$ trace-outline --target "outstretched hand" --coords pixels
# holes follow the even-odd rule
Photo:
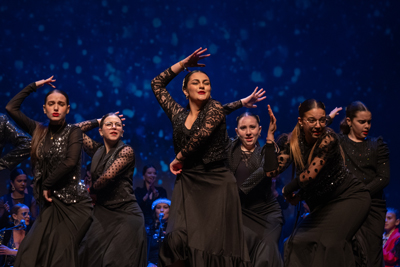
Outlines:
[[[46,84],[52,87],[53,88],[57,88],[51,83],[56,81],[56,80],[52,78],[55,76],[51,76],[51,77],[47,79],[43,79],[35,82],[35,84],[37,88],[41,87],[45,84]]]
[[[274,134],[277,129],[276,119],[270,106],[269,104],[268,107],[268,111],[270,118],[270,122],[267,135],[267,139],[274,141]]]
[[[343,110],[342,109],[342,107],[335,107],[335,109],[334,109],[330,112],[329,116],[331,119],[335,119],[333,118],[337,115],[339,115],[339,111]]]
[[[199,63],[197,62],[202,59],[210,56],[210,54],[207,54],[203,55],[204,52],[207,51],[207,48],[203,49],[201,47],[196,50],[190,55],[181,61],[184,66],[187,67],[205,67],[205,64]]]
[[[243,105],[243,107],[250,108],[255,108],[258,106],[254,104],[257,103],[265,99],[267,97],[262,95],[266,94],[265,93],[265,90],[262,88],[258,90],[258,87],[256,87],[252,94],[251,94],[245,98],[241,99],[241,101]]]

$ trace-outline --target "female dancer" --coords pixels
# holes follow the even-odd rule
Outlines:
[[[188,109],[184,108],[174,101],[166,89],[167,84],[181,72],[188,67],[204,67],[197,61],[210,55],[202,55],[206,50],[200,48],[183,60],[170,67],[152,80],[152,89],[159,103],[173,124],[173,138],[176,157],[170,164],[170,169],[173,174],[178,175],[174,188],[167,233],[160,251],[160,267],[184,262],[191,266],[248,266],[249,262],[248,254],[242,232],[242,222],[240,204],[235,179],[231,172],[223,165],[226,158],[225,150],[229,141],[227,137],[224,110],[220,103],[210,98],[211,87],[210,78],[202,71],[191,71],[185,78],[183,82],[183,92],[189,101]],[[256,95],[255,91],[252,96]]]
[[[157,179],[157,171],[154,166],[150,165],[151,166],[145,166],[142,171],[144,183],[143,187],[139,187],[135,189],[135,195],[137,199],[138,203],[140,207],[143,212],[144,217],[146,226],[149,224],[153,223],[153,219],[152,204],[156,199],[163,198],[167,198],[167,194],[166,190],[162,187],[157,187],[155,186]]]
[[[34,186],[35,196],[42,209],[36,221],[20,246],[15,265],[20,267],[27,266],[78,266],[78,245],[87,230],[90,223],[91,204],[86,188],[80,182],[81,167],[80,169],[82,141],[82,133],[79,127],[66,123],[65,118],[69,111],[69,100],[67,94],[59,90],[54,90],[47,93],[43,107],[44,112],[50,120],[49,124],[39,123],[29,118],[21,112],[20,107],[25,98],[39,88],[46,84],[56,88],[51,83],[56,81],[51,77],[45,80],[41,80],[29,85],[14,97],[6,106],[7,111],[18,125],[32,136],[31,160],[34,171]]]
[[[349,174],[345,166],[337,136],[330,128],[326,128],[326,122],[325,107],[322,102],[312,99],[308,99],[299,106],[299,116],[297,125],[290,135],[285,135],[279,140],[280,148],[279,154],[275,156],[274,145],[274,133],[276,129],[276,120],[270,107],[268,108],[271,119],[265,149],[264,168],[270,178],[285,170],[293,161],[295,168],[296,177],[281,190],[285,197],[293,204],[297,204],[300,199],[306,200],[311,212],[300,224],[285,244],[285,266],[305,266],[309,267],[324,266],[355,266],[355,262],[352,249],[351,240],[365,219],[370,206],[370,197],[368,192],[359,181]],[[301,188],[300,193],[294,193]]]
[[[103,137],[104,145],[96,142],[85,134],[83,143],[85,152],[92,157],[91,169],[92,185],[90,193],[95,195],[95,203],[93,214],[93,222],[81,244],[80,253],[80,260],[81,266],[132,266],[143,267],[147,266],[146,251],[146,236],[143,215],[137,202],[133,190],[133,173],[135,165],[135,156],[132,147],[124,143],[121,139],[123,132],[123,124],[121,118],[113,112],[103,116],[101,120],[86,121],[78,124],[84,132],[99,126],[99,133]]]
[[[387,145],[381,137],[376,138],[368,136],[371,126],[371,113],[365,105],[359,101],[355,101],[348,105],[346,109],[346,116],[340,124],[341,133],[339,139],[345,155],[347,169],[361,182],[364,183],[371,196],[371,208],[366,219],[361,228],[356,235],[357,240],[365,247],[365,254],[369,266],[381,267],[383,262],[382,241],[382,237],[384,229],[386,213],[386,202],[384,199],[383,189],[389,184],[390,178],[390,173],[389,150]],[[340,109],[336,109],[331,112],[329,116],[333,119]]]
[[[11,209],[11,218],[10,218],[13,222],[13,230],[8,231],[0,232],[0,239],[1,243],[0,250],[0,255],[6,255],[1,257],[0,263],[2,267],[14,266],[15,258],[17,254],[19,246],[26,235],[26,226],[30,226],[30,214],[29,207],[23,204],[15,204]],[[22,219],[25,222],[21,223]],[[21,228],[17,226],[22,225]]]
[[[283,265],[278,246],[280,236],[283,222],[282,213],[280,206],[271,192],[271,178],[267,178],[263,168],[263,156],[261,152],[261,148],[258,143],[258,139],[261,133],[260,118],[256,115],[247,112],[240,115],[237,119],[237,127],[235,130],[237,134],[237,138],[232,141],[228,155],[229,169],[234,173],[238,187],[242,206],[243,224],[245,227],[245,237],[253,267],[278,266]]]

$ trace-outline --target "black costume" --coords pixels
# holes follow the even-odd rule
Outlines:
[[[134,192],[138,203],[143,213],[145,220],[145,225],[149,225],[153,223],[153,216],[152,203],[156,200],[160,198],[167,198],[167,194],[166,190],[162,187],[156,187],[154,188],[158,191],[158,195],[155,199],[154,195],[152,200],[148,198],[147,201],[143,201],[144,196],[148,193],[145,182],[143,186],[144,187],[137,187]]]
[[[133,175],[135,164],[135,157],[133,149],[120,140],[116,145],[107,152],[105,146],[96,142],[84,133],[84,149],[87,154],[92,157],[91,170],[91,175],[93,184],[90,190],[91,194],[96,194],[96,201],[93,212],[93,221],[81,245],[79,254],[81,266],[91,266],[95,267],[106,266],[122,266],[143,267],[147,266],[147,257],[146,236],[143,215],[137,202],[133,190]],[[90,122],[84,122],[79,124],[84,132],[98,126],[97,119]]]
[[[279,266],[283,266],[282,259],[279,250],[278,244],[282,228],[283,220],[282,211],[279,204],[271,192],[271,178],[266,176],[263,168],[264,158],[261,152],[261,148],[258,144],[252,152],[246,152],[241,150],[241,141],[237,138],[231,142],[231,146],[229,150],[228,157],[229,169],[234,173],[237,180],[242,207],[243,222],[245,233],[245,237],[253,267]]]
[[[346,135],[340,134],[339,137],[341,145],[345,154],[346,161],[346,165],[350,172],[360,181],[365,184],[366,188],[370,191],[371,199],[371,208],[365,221],[356,235],[357,239],[365,249],[365,255],[368,262],[368,266],[372,266],[381,267],[383,262],[382,241],[382,237],[384,230],[386,214],[386,201],[384,200],[383,189],[389,184],[390,176],[389,150],[386,144],[381,137],[376,138],[370,137],[361,142],[354,142]]]
[[[31,142],[30,138],[13,124],[9,121],[6,115],[0,113],[0,167],[0,171],[6,169],[12,170],[14,168],[21,162],[29,157],[31,146]],[[4,156],[1,156],[2,152],[4,148],[8,144],[14,145],[14,148]]]
[[[246,266],[250,263],[243,234],[240,203],[235,179],[231,172],[225,167],[226,151],[229,141],[227,134],[224,112],[220,103],[212,99],[208,100],[199,113],[190,130],[184,124],[190,112],[175,102],[164,87],[177,75],[169,68],[151,81],[152,89],[158,101],[172,123],[173,129],[173,138],[175,153],[182,153],[184,160],[182,173],[177,176],[171,202],[170,216],[168,222],[167,233],[161,248],[159,266],[169,265],[179,260],[184,260],[186,265],[195,266]]]
[[[34,179],[35,195],[42,207],[40,214],[29,232],[20,245],[16,260],[15,266],[78,266],[78,245],[91,223],[90,215],[91,209],[90,199],[86,189],[80,181],[81,170],[80,168],[81,160],[82,132],[78,127],[67,124],[61,125],[49,125],[45,136],[40,142],[38,148],[38,160],[34,167]],[[36,91],[36,84],[32,83],[15,96],[8,104],[6,108],[10,115],[22,129],[32,135],[39,123],[29,118],[20,111],[20,105],[29,94]],[[52,202],[45,201],[43,197],[43,190],[50,190]]]
[[[370,206],[370,197],[368,192],[361,183],[350,174],[344,164],[337,135],[329,128],[325,128],[320,138],[316,141],[309,165],[308,159],[313,147],[306,142],[303,129],[298,137],[300,149],[305,169],[296,168],[296,177],[283,189],[287,192],[294,192],[299,189],[301,198],[306,201],[312,212],[302,221],[285,243],[284,261],[286,266],[304,266],[308,267],[333,266],[344,266],[348,267],[355,266],[351,240],[365,219]],[[289,141],[286,135],[279,140],[280,153],[275,155],[273,144],[266,144],[264,168],[268,176],[275,176],[287,168],[291,162]]]

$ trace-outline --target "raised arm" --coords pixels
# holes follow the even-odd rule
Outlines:
[[[135,162],[135,157],[133,149],[129,146],[125,146],[118,154],[116,159],[107,170],[106,169],[103,173],[96,181],[93,185],[93,188],[97,190],[100,189],[104,188],[106,185],[110,183],[112,179],[122,172],[127,168],[128,168],[133,164],[134,166]]]
[[[28,158],[30,153],[31,145],[31,139],[14,125],[8,119],[6,115],[0,115],[0,123],[1,131],[4,135],[6,142],[13,145],[15,147],[5,155],[0,158],[0,170],[7,169],[11,170],[24,160]]]
[[[382,137],[377,138],[378,146],[378,157],[377,161],[376,176],[371,183],[365,186],[369,189],[371,196],[375,196],[374,195],[382,190],[389,184],[390,180],[390,171],[389,150],[387,144],[383,141]]]
[[[265,99],[267,97],[262,95],[266,94],[265,93],[265,92],[262,88],[258,90],[257,86],[254,91],[248,96],[247,97],[240,100],[223,105],[224,110],[226,115],[228,115],[232,112],[242,107],[251,108],[255,108],[258,106],[254,104],[257,103]]]
[[[97,127],[99,127],[99,119],[92,119],[94,120],[85,121],[78,123],[74,124],[78,127],[84,132],[82,136],[83,138],[83,147],[85,152],[91,157],[94,155],[98,148],[102,146],[102,144],[95,141],[87,135],[84,133],[91,130]]]

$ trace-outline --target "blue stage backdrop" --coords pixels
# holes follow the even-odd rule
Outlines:
[[[266,89],[268,98],[252,111],[260,116],[263,128],[262,145],[269,122],[266,105],[271,104],[278,121],[278,134],[291,131],[296,124],[298,104],[309,97],[321,100],[326,104],[328,112],[336,106],[345,106],[355,100],[361,100],[371,109],[373,116],[371,136],[382,135],[391,149],[392,181],[386,190],[389,206],[397,206],[399,183],[399,144],[397,134],[400,129],[398,115],[400,74],[399,1],[354,1],[342,0],[332,1],[310,0],[241,1],[237,0],[221,1],[143,1],[97,0],[75,1],[37,1],[7,0],[0,2],[0,88],[0,108],[2,113],[9,99],[31,82],[55,75],[57,87],[69,93],[71,101],[71,111],[66,120],[72,123],[99,117],[108,112],[121,111],[127,117],[124,138],[135,149],[136,159],[135,186],[142,185],[141,169],[147,164],[154,164],[159,170],[158,183],[165,187],[171,197],[175,177],[169,171],[169,163],[174,158],[171,123],[158,104],[151,90],[150,83],[153,78],[169,66],[193,52],[197,47],[207,47],[212,56],[203,61],[212,83],[212,97],[225,104],[248,95],[257,86]],[[44,95],[50,88],[43,87],[23,102],[23,111],[30,117],[40,122],[46,119],[42,109]],[[187,102],[181,90],[183,73],[168,86],[173,97],[184,106]],[[244,109],[227,116],[229,136],[234,136],[235,119]],[[344,115],[343,111],[332,126],[336,131]],[[99,133],[95,130],[88,134],[99,141]],[[26,162],[22,166],[28,169],[30,163]]]

